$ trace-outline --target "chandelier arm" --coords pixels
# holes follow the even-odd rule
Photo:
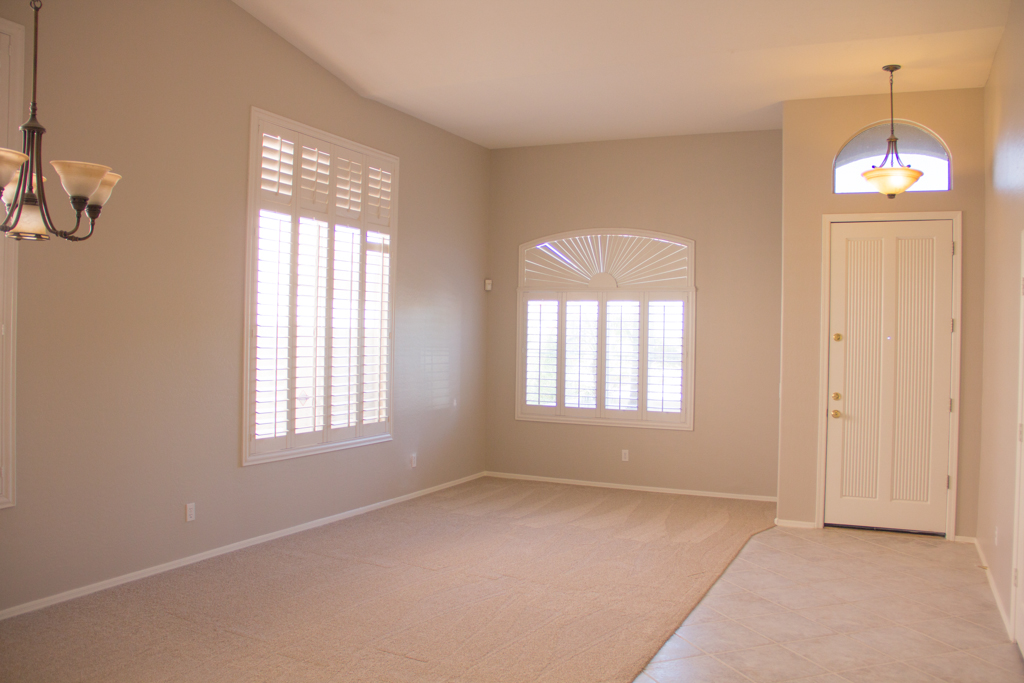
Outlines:
[[[72,235],[78,228],[77,224],[75,230],[65,235],[60,235],[65,239],[75,242],[83,241],[92,236],[97,218],[99,217],[102,207],[98,205],[89,205],[86,210],[89,218],[89,230],[84,236]],[[79,223],[81,219],[81,212],[79,212]]]

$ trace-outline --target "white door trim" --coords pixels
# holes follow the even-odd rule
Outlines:
[[[1008,634],[1020,650],[1024,644],[1024,633],[1018,633],[1017,629],[1019,590],[1018,573],[1022,564],[1020,555],[1024,550],[1024,541],[1021,537],[1024,532],[1021,516],[1024,511],[1021,498],[1024,493],[1024,483],[1021,479],[1024,474],[1024,444],[1022,440],[1024,429],[1024,231],[1021,231],[1021,295],[1019,313],[1018,389],[1018,421],[1016,447],[1016,491],[1014,506],[1014,522],[1012,576],[1010,591],[1010,609],[1007,627]],[[1002,605],[999,601],[999,596],[993,584],[993,589],[996,594],[997,603],[1002,614]]]
[[[953,252],[952,317],[955,321],[951,349],[950,395],[953,401],[950,424],[948,472],[950,484],[947,494],[946,538],[951,541],[955,538],[959,422],[961,310],[962,212],[921,212],[854,214],[825,214],[822,218],[822,252],[819,351],[819,392],[815,527],[824,527],[825,505],[825,465],[827,438],[829,348],[831,268],[831,227],[833,223],[951,220],[953,224]]]

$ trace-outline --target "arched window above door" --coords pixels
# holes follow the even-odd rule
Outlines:
[[[907,192],[948,191],[951,187],[951,168],[949,152],[943,142],[935,135],[923,127],[909,122],[895,122],[895,132],[899,146],[899,152],[902,162],[925,173]],[[834,164],[834,192],[838,194],[853,193],[877,193],[876,189],[861,176],[862,172],[880,164],[885,154],[890,130],[888,121],[869,126],[849,140],[836,157]]]

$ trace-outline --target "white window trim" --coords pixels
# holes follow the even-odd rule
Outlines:
[[[399,159],[395,156],[252,106],[250,129],[247,230],[243,381],[243,414],[241,440],[242,447],[241,462],[242,466],[278,461],[392,441],[394,413],[394,341],[397,258]],[[284,127],[299,134],[344,147],[362,154],[392,163],[394,167],[389,226],[364,223],[363,233],[368,229],[386,233],[390,236],[389,253],[389,314],[388,331],[391,342],[388,347],[387,417],[386,422],[368,426],[371,433],[343,440],[322,442],[265,453],[255,452],[253,448],[254,416],[250,405],[254,398],[252,363],[252,346],[254,342],[255,320],[258,228],[260,209],[260,184],[262,147],[261,128],[263,124]],[[333,187],[335,165],[332,160],[330,186]],[[364,192],[362,211],[365,217],[366,204]],[[298,193],[297,181],[292,191]]]
[[[15,390],[16,386],[16,336],[15,332],[17,293],[18,250],[16,241],[0,236],[0,325],[0,509],[14,506],[16,502],[15,468],[16,424]],[[25,33],[24,26],[0,18],[0,32],[10,36],[9,83],[6,138],[8,148],[21,150],[22,136],[18,128],[26,115],[23,109]]]
[[[516,419],[526,421],[687,431],[693,431],[694,393],[694,359],[696,319],[693,254],[694,241],[669,234],[635,229],[597,229],[560,233],[522,244],[519,253],[519,278],[517,314]],[[605,305],[610,295],[614,298],[638,298],[641,302],[641,375],[640,392],[645,395],[638,410],[639,419],[607,417],[605,408],[599,404],[596,417],[581,416],[582,409],[566,408],[564,404],[565,360],[565,332],[566,300],[580,299],[585,294],[587,299],[600,301],[599,344],[604,345]],[[581,237],[591,235],[626,235],[652,238],[684,245],[690,250],[689,272],[683,287],[621,287],[614,289],[588,289],[576,286],[527,287],[525,272],[527,250],[541,244],[571,237]],[[663,299],[667,295],[684,302],[684,391],[682,409],[679,420],[667,421],[660,412],[648,418],[645,409],[648,302]],[[526,306],[530,299],[559,300],[559,341],[557,375],[557,407],[531,406],[526,405]],[[603,385],[604,371],[603,352],[599,355],[598,380],[599,387]]]

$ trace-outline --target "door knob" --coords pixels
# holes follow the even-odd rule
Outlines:
[[[841,394],[838,392],[834,392],[831,396],[832,400],[836,400],[837,401],[841,399]]]
[[[832,410],[830,415],[834,418],[840,418],[842,415],[841,411],[837,410]]]
[[[833,335],[833,339],[837,342],[842,340],[842,334],[840,333],[836,333]]]

